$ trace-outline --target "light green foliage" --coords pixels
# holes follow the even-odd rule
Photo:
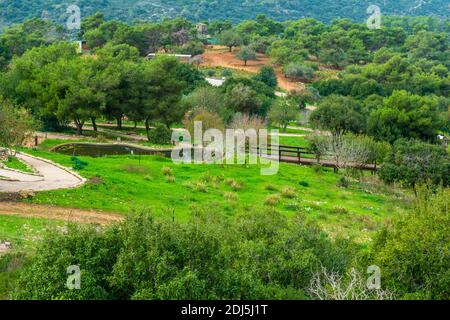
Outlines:
[[[243,63],[246,65],[249,60],[256,60],[257,58],[256,53],[252,48],[248,47],[242,47],[238,53],[236,55],[237,58],[245,62]]]
[[[224,31],[219,35],[221,43],[226,46],[229,47],[229,51],[231,52],[233,48],[242,45],[242,39],[239,34],[232,30],[227,30],[225,31]]]
[[[35,126],[32,119],[27,111],[21,108],[16,108],[11,102],[0,97],[0,147],[11,149],[15,149],[21,146],[25,139],[29,137]]]
[[[314,76],[314,69],[309,66],[296,63],[290,63],[284,67],[283,71],[286,77],[294,78],[298,79],[311,80]]]
[[[289,100],[283,99],[279,99],[271,108],[268,114],[268,118],[271,123],[277,125],[281,128],[284,133],[287,127],[290,122],[295,120],[299,117],[298,108],[293,104],[291,104]]]

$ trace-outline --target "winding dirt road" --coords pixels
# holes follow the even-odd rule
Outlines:
[[[16,157],[27,164],[35,170],[36,174],[28,174],[8,169],[0,168],[0,192],[7,193],[12,193],[24,191],[44,191],[79,187],[87,181],[77,174],[50,161],[32,156],[22,153],[17,153]]]

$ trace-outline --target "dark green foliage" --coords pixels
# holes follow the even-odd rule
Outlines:
[[[113,228],[105,232],[99,231],[94,227],[87,227],[75,225],[69,225],[65,233],[54,231],[47,234],[38,253],[32,260],[31,264],[26,266],[17,283],[18,290],[14,293],[14,298],[19,299],[106,299],[115,298],[108,283],[108,278],[121,247],[120,239],[117,235],[119,231]],[[66,286],[68,276],[67,268],[71,266],[79,266],[81,273],[81,290],[69,290]]]
[[[373,111],[369,116],[367,129],[369,134],[380,140],[392,142],[400,138],[412,138],[433,141],[435,140],[441,126],[437,107],[439,103],[435,97],[423,97],[416,95],[412,95],[405,91],[395,91],[392,95],[384,100],[383,105]]]
[[[155,220],[147,213],[135,213],[119,226],[101,232],[93,228],[69,227],[65,234],[54,232],[46,238],[29,265],[22,272],[15,297],[21,299],[46,299],[55,298],[84,299],[300,299],[307,298],[306,294],[313,272],[322,265],[341,273],[347,268],[352,248],[346,241],[332,240],[318,227],[299,216],[289,219],[280,214],[271,212],[242,214],[234,219],[196,212],[188,222],[183,224]],[[67,277],[66,270],[69,265],[79,265],[81,270],[81,290],[68,291],[65,287]]]
[[[331,95],[331,96],[324,98],[321,102],[318,109],[311,114],[310,120],[313,125],[318,128],[331,131],[334,135],[338,135],[348,133],[348,132],[357,133],[363,132],[365,128],[365,119],[361,112],[361,106],[358,101],[350,97]]]
[[[259,73],[255,76],[255,80],[265,83],[268,87],[276,88],[278,84],[276,75],[274,69],[270,67],[265,66],[260,69]]]
[[[428,190],[421,188],[413,212],[405,216],[400,217],[380,231],[372,247],[372,258],[369,264],[374,264],[380,267],[382,271],[383,286],[388,288],[394,292],[398,298],[409,299],[425,299],[446,300],[450,299],[450,216],[449,212],[450,200],[449,189],[439,190],[434,194]]]
[[[177,67],[176,72],[177,78],[182,80],[186,82],[186,88],[183,92],[184,94],[188,94],[198,87],[206,84],[206,82],[202,73],[197,69],[190,65],[186,64],[178,64]]]
[[[57,132],[61,132],[66,129],[67,129],[67,125],[65,123],[61,123],[61,122],[55,115],[49,114],[51,115],[45,115],[41,117],[42,128],[41,129],[42,131]]]
[[[149,141],[154,144],[165,145],[169,145],[171,141],[172,133],[172,132],[166,125],[162,124],[157,124],[155,128],[150,130],[149,135]]]
[[[396,142],[387,157],[379,171],[380,178],[387,183],[398,182],[412,188],[419,184],[443,185],[447,187],[450,183],[450,156],[445,148],[441,146],[428,144],[420,141],[401,139]]]
[[[309,183],[305,181],[300,181],[299,184],[300,186],[305,187],[309,187]]]
[[[224,69],[222,72],[222,76],[226,78],[231,77],[233,74],[231,70],[229,69]]]
[[[151,19],[155,21],[161,20],[169,15],[181,15],[194,21],[225,20],[230,20],[234,22],[255,18],[257,13],[262,13],[277,20],[293,20],[302,17],[311,17],[325,21],[331,21],[336,18],[346,17],[360,21],[368,19],[367,8],[372,2],[368,0],[359,1],[353,0],[343,0],[338,3],[334,0],[326,0],[319,2],[312,0],[306,0],[299,2],[294,2],[287,0],[281,0],[275,3],[259,0],[248,2],[241,2],[234,0],[226,0],[218,2],[204,2],[200,0],[190,0],[186,1],[174,0],[169,1],[155,0],[153,7],[137,0],[117,1],[98,1],[80,0],[76,2],[82,9],[82,13],[85,17],[99,11],[104,12],[107,19],[116,19],[124,21],[145,20]],[[48,17],[62,23],[67,19],[67,6],[61,6],[61,2],[56,0],[12,0],[1,2],[0,9],[2,21],[7,24],[18,23],[29,17],[36,16],[41,16],[44,10]],[[390,1],[380,4],[383,15],[403,15],[408,14],[420,16],[437,16],[443,17],[448,16],[447,0],[438,0],[424,3],[420,6],[410,0],[401,0],[399,1]],[[272,32],[276,30],[277,24],[262,23],[257,26],[264,32]],[[422,23],[432,27],[438,25],[431,19],[427,21],[428,17],[424,17]],[[215,32],[226,29],[226,22],[214,27]],[[416,24],[411,23],[405,24],[408,28],[415,28]],[[263,15],[256,20],[264,22]],[[388,20],[385,24],[397,24]]]
[[[236,47],[242,45],[243,41],[241,37],[236,31],[230,30],[225,30],[227,31],[223,31],[220,35],[220,40],[221,44],[228,47],[230,52],[232,51],[233,47]]]
[[[73,167],[71,167],[75,170],[82,170],[89,164],[85,162],[76,157],[71,157],[71,161],[73,162]]]
[[[248,78],[242,77],[232,77],[227,79],[221,89],[226,93],[226,97],[225,101],[227,106],[232,110],[239,112],[250,113],[265,116],[270,108],[275,98],[275,92],[274,88],[268,86],[263,82]]]

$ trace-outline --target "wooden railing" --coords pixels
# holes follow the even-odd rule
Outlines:
[[[296,158],[298,163],[302,163],[302,159],[315,159],[319,161],[321,160],[316,158],[316,154],[308,148],[293,146],[281,145],[277,147],[271,146],[273,145],[269,145],[263,150],[261,150],[260,147],[252,148],[252,151],[256,151],[259,155],[263,155],[262,151],[265,151],[267,156],[268,155],[274,156],[275,151],[278,155],[279,159],[282,159],[283,157]]]
[[[261,151],[260,147],[255,148],[251,148],[251,152],[255,152],[260,156],[268,156],[272,157],[278,155],[279,161],[284,162],[303,164],[308,165],[312,165],[317,164],[335,168],[337,167],[336,163],[332,160],[328,159],[324,159],[315,153],[310,149],[302,147],[282,145],[278,147],[269,145]],[[361,169],[375,171],[377,170],[377,163],[376,161],[373,163],[369,163],[357,166],[353,166],[357,169]]]

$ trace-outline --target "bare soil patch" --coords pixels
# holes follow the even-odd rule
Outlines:
[[[201,64],[205,67],[220,67],[233,69],[251,73],[258,73],[261,67],[266,66],[273,66],[277,75],[279,87],[287,91],[294,90],[303,90],[305,87],[303,83],[286,78],[281,71],[280,67],[274,66],[269,56],[262,54],[257,54],[257,61],[248,61],[245,67],[244,62],[236,58],[235,55],[238,50],[231,51],[230,53],[228,47],[218,46],[214,46],[207,49],[203,55],[204,62]]]
[[[46,219],[82,223],[90,223],[102,225],[109,225],[115,222],[123,221],[124,217],[118,214],[100,212],[96,211],[57,207],[45,205],[32,204],[17,202],[0,202],[0,215],[9,216],[16,216],[34,218],[42,218]]]

